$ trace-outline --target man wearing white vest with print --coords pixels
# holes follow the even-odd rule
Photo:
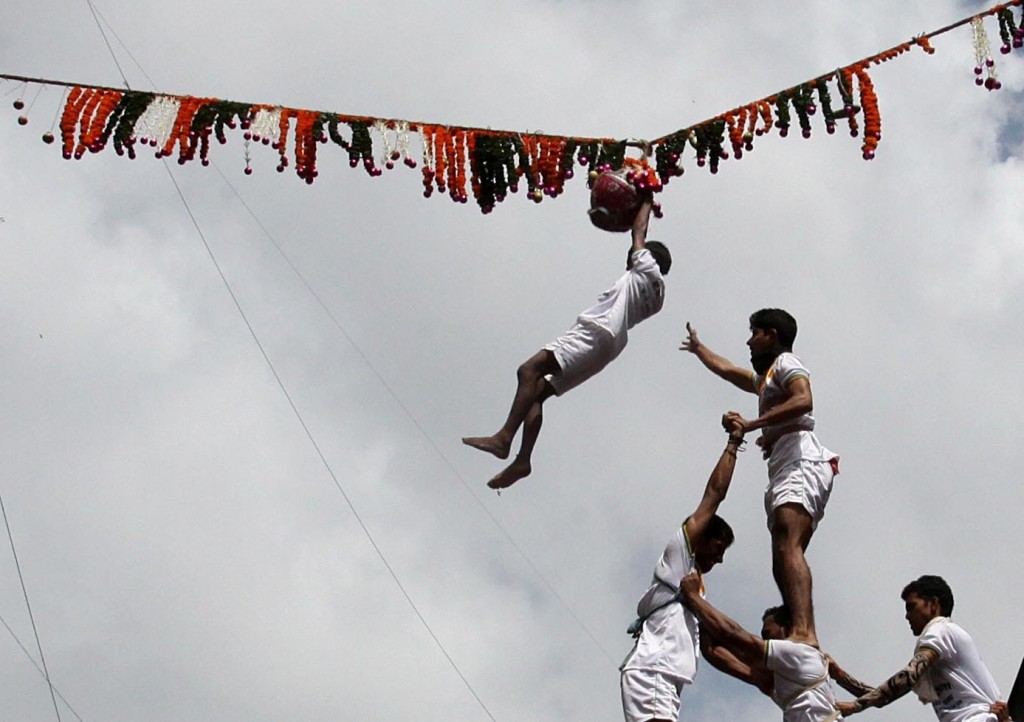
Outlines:
[[[994,680],[968,633],[949,618],[953,608],[953,593],[944,579],[933,575],[925,575],[909,583],[901,593],[911,631],[918,637],[913,657],[905,667],[875,689],[851,677],[832,660],[830,666],[836,681],[848,691],[859,696],[852,702],[842,702],[838,705],[844,715],[856,714],[870,707],[883,707],[914,689],[922,703],[931,704],[940,722],[1002,722],[1009,719],[1008,711]]]

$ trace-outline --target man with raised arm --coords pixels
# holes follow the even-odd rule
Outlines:
[[[783,722],[831,722],[840,718],[830,683],[827,657],[816,647],[792,639],[792,619],[788,608],[784,605],[767,609],[763,615],[760,637],[747,631],[704,599],[700,592],[700,578],[691,574],[682,580],[683,604],[697,616],[704,636],[708,637],[707,645],[720,660],[733,660],[723,671],[756,687],[769,696],[783,711]]]
[[[649,193],[641,204],[631,230],[632,244],[627,258],[626,271],[610,289],[601,294],[596,305],[582,312],[572,328],[524,362],[517,370],[517,387],[509,413],[503,426],[492,435],[483,437],[463,437],[463,443],[503,459],[508,458],[514,438],[521,425],[523,429],[520,449],[514,460],[487,483],[489,487],[499,490],[507,487],[530,474],[532,452],[542,425],[542,404],[552,395],[560,396],[597,373],[618,356],[627,343],[629,329],[661,310],[664,298],[663,276],[669,272],[672,257],[663,243],[646,240],[652,203]]]
[[[914,635],[918,636],[913,657],[906,666],[876,688],[859,681],[848,674],[830,657],[830,669],[837,683],[858,698],[854,701],[837,703],[839,708],[846,716],[858,713],[869,707],[883,707],[914,690],[922,703],[931,703],[939,722],[1002,722],[1009,720],[1007,704],[1002,699],[995,681],[981,658],[971,637],[949,618],[954,604],[953,595],[949,586],[940,576],[924,575],[906,585],[901,594],[906,610],[905,616]]]
[[[637,605],[638,618],[629,629],[636,639],[635,645],[620,667],[620,684],[625,722],[677,722],[679,714],[681,693],[685,685],[692,683],[697,669],[697,650],[703,646],[696,617],[680,604],[679,581],[692,572],[701,576],[723,561],[725,552],[735,539],[732,529],[716,512],[726,495],[734,473],[737,451],[744,440],[737,423],[731,422],[727,427],[729,435],[725,448],[711,474],[699,504],[676,530],[657,563],[651,584]],[[706,657],[715,666],[728,663],[711,657]]]
[[[805,552],[818,523],[823,518],[840,458],[821,444],[814,432],[813,402],[809,372],[791,351],[797,332],[796,320],[784,310],[768,308],[757,311],[750,318],[750,337],[748,341],[753,371],[741,368],[712,351],[699,340],[695,329],[687,324],[688,337],[680,348],[694,354],[709,370],[746,392],[759,395],[758,417],[748,420],[735,411],[726,415],[737,422],[744,432],[761,430],[762,435],[757,441],[768,464],[769,483],[765,495],[765,504],[772,541],[773,574],[785,604],[792,613],[792,639],[817,647],[818,642],[813,620],[812,579]]]

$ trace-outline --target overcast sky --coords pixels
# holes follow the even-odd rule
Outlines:
[[[320,178],[308,187],[260,147],[246,177],[240,135],[211,151],[212,167],[122,159],[109,150],[73,163],[39,140],[59,112],[60,90],[0,82],[0,372],[3,408],[0,489],[46,660],[63,718],[94,721],[621,720],[617,665],[632,644],[625,632],[665,541],[696,504],[725,440],[718,419],[729,408],[753,415],[756,401],[718,380],[677,347],[689,320],[712,349],[744,363],[748,314],[762,306],[784,306],[800,321],[796,350],[811,371],[820,440],[842,456],[842,474],[810,550],[819,639],[853,674],[876,684],[907,663],[914,645],[898,592],[921,573],[942,574],[956,593],[955,619],[971,633],[1006,696],[1022,656],[1021,336],[1024,332],[1024,216],[1021,118],[1024,57],[995,55],[1002,91],[975,87],[970,28],[963,27],[870,72],[880,99],[883,141],[871,163],[843,129],[828,137],[818,117],[812,139],[769,135],[714,176],[693,164],[661,194],[665,215],[650,231],[675,254],[663,312],[634,330],[623,356],[586,385],[548,403],[532,476],[498,498],[484,484],[502,463],[460,444],[460,436],[492,433],[506,416],[518,364],[565,329],[621,273],[628,239],[590,227],[583,174],[541,205],[513,196],[487,216],[438,194],[424,200],[418,172],[401,167],[377,179],[349,169],[344,155],[323,145]],[[131,88],[393,118],[573,135],[659,137],[985,9],[988,4],[933,0],[786,3],[610,2],[234,2],[95,2]],[[124,81],[86,4],[7,0],[0,25],[0,72],[122,87]],[[751,629],[776,600],[763,507],[764,462],[745,453],[722,513],[736,529],[737,543],[707,581],[709,600]],[[0,550],[0,617],[0,720],[54,720],[13,553]],[[683,699],[683,718],[759,722],[781,714],[760,694],[704,665]],[[892,722],[935,718],[911,696],[864,718]],[[11,102],[36,99],[22,128]],[[998,24],[986,23],[995,52]]]

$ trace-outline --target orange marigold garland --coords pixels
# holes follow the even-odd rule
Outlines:
[[[760,100],[757,104],[758,112],[762,121],[763,127],[755,130],[755,135],[759,136],[764,134],[770,132],[774,125],[770,102],[766,100]]]
[[[90,89],[85,100],[81,110],[81,114],[78,119],[79,132],[78,135],[78,141],[75,146],[74,155],[75,159],[80,159],[89,147],[88,139],[89,129],[92,123],[92,119],[102,98],[102,91],[98,89]]]
[[[443,194],[447,189],[446,180],[447,158],[445,150],[447,143],[447,137],[448,133],[447,128],[440,126],[436,126],[432,138],[432,154],[434,161],[434,179],[436,183],[437,190]]]
[[[760,118],[757,104],[751,104],[747,109],[748,121],[747,126],[743,134],[744,148],[747,152],[753,150],[753,140],[755,135],[759,135],[757,132],[757,123]]]
[[[468,196],[466,190],[466,130],[459,129],[450,136],[449,153],[454,162],[450,166],[453,170],[450,183],[450,194],[453,200],[460,203],[468,203]]]
[[[429,198],[433,192],[433,183],[435,175],[433,150],[434,146],[434,135],[436,131],[436,126],[430,125],[426,125],[420,127],[420,135],[422,140],[423,148],[422,167],[421,172],[424,189],[423,193],[424,197]]]
[[[197,136],[192,130],[192,122],[197,111],[205,104],[213,100],[182,96],[172,131],[159,153],[164,157],[169,157],[173,152],[175,145],[179,147],[178,163],[183,164],[194,158],[197,145]]]
[[[542,140],[540,150],[541,155],[538,164],[542,194],[553,198],[558,196],[563,190],[565,174],[564,162],[566,139],[549,135]]]
[[[62,151],[64,159],[72,159],[75,147],[74,138],[74,129],[78,122],[79,116],[91,90],[86,90],[75,85],[69,93],[65,103],[60,123],[62,143]]]
[[[935,49],[931,46],[929,38],[925,35],[920,35],[922,36],[915,37],[913,42],[917,45],[922,48],[925,53],[930,55],[935,53]]]
[[[854,70],[858,80],[859,90],[859,97],[864,116],[864,140],[862,146],[862,152],[864,160],[870,160],[874,158],[876,148],[881,138],[881,123],[877,97],[870,77],[864,65],[858,65]]]
[[[738,158],[753,149],[753,140],[777,127],[781,137],[787,137],[790,126],[797,121],[805,138],[811,134],[813,118],[820,108],[826,130],[833,134],[837,120],[846,117],[851,136],[858,137],[863,122],[862,154],[865,159],[873,158],[882,135],[878,99],[868,71],[871,65],[883,63],[917,47],[932,54],[931,37],[970,22],[974,41],[976,82],[992,91],[1000,87],[983,22],[989,14],[997,17],[1004,55],[1024,45],[1024,16],[1019,23],[1012,9],[1023,5],[1024,0],[1011,0],[934,33],[922,35],[832,73],[725,112],[712,119],[647,143],[643,159],[625,159],[626,141],[531,134],[431,125],[266,106],[253,106],[212,99],[159,95],[106,88],[71,86],[64,100],[60,123],[63,156],[80,159],[86,151],[97,152],[112,140],[116,152],[134,157],[135,143],[153,146],[159,158],[177,151],[179,164],[198,157],[206,165],[212,137],[226,144],[225,130],[240,126],[244,134],[245,173],[250,173],[250,147],[255,144],[271,145],[278,153],[280,172],[289,165],[288,132],[294,132],[293,160],[296,173],[308,183],[317,177],[317,144],[331,140],[347,152],[352,168],[361,165],[371,177],[394,168],[400,159],[410,168],[418,165],[409,150],[409,133],[418,133],[423,143],[422,177],[425,197],[436,189],[465,204],[471,194],[485,214],[518,188],[521,176],[526,178],[529,199],[536,201],[560,195],[577,162],[588,169],[588,179],[605,170],[626,168],[636,187],[657,191],[683,173],[682,160],[691,145],[698,166],[707,166],[714,174],[723,160]],[[830,89],[834,78],[843,106],[833,105]],[[351,140],[342,137],[341,124],[349,125]],[[46,132],[42,139],[51,143],[54,134]],[[3,76],[23,82],[50,83]],[[14,107],[25,107],[20,95]]]
[[[318,173],[316,166],[317,145],[320,141],[320,131],[316,126],[321,114],[315,111],[296,111],[296,122],[294,131],[295,143],[295,170],[297,175],[305,180],[306,184],[312,184]]]
[[[79,147],[84,147],[92,153],[96,153],[103,149],[105,144],[104,135],[104,130],[107,126],[107,120],[115,111],[123,95],[120,91],[104,90],[97,94],[99,99],[95,107],[87,129],[83,126],[83,132],[80,138]]]

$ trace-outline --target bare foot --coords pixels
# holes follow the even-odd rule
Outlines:
[[[488,482],[488,487],[499,490],[506,488],[523,478],[531,474],[532,468],[529,461],[520,461],[516,460]]]
[[[491,454],[498,458],[503,460],[507,458],[510,452],[510,443],[503,443],[492,436],[490,437],[463,437],[462,440],[464,444]]]

